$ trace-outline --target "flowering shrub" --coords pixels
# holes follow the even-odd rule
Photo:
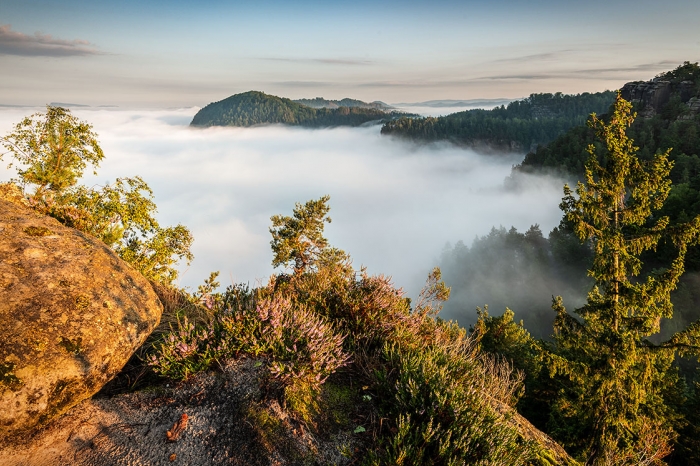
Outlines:
[[[220,335],[222,347],[233,353],[238,352],[255,355],[266,354],[271,357],[271,372],[280,381],[287,384],[299,379],[308,380],[317,387],[321,385],[331,373],[347,363],[348,359],[342,348],[344,336],[336,333],[329,321],[311,310],[277,294],[262,298],[253,309],[246,309],[235,312],[225,312],[218,315],[215,324]]]
[[[171,332],[164,335],[161,342],[153,354],[148,358],[148,362],[153,368],[156,373],[169,378],[179,380],[185,379],[194,374],[208,368],[222,352],[221,346],[216,345],[211,328],[196,327],[185,316],[182,320],[178,320],[176,329],[171,328]]]
[[[239,353],[270,356],[270,372],[284,386],[287,397],[301,411],[305,411],[320,387],[330,375],[348,362],[349,358],[343,350],[343,336],[335,332],[328,320],[303,306],[296,305],[289,299],[276,293],[262,299],[254,306],[219,309],[210,323],[204,326],[196,327],[185,318],[177,321],[177,327],[164,337],[156,352],[147,360],[157,373],[173,379],[184,379],[195,373],[206,369],[218,358],[234,356]]]
[[[522,378],[501,360],[479,356],[479,345],[458,324],[437,318],[441,305],[450,295],[437,268],[433,270],[415,306],[386,276],[369,276],[364,269],[356,275],[346,254],[321,245],[305,256],[295,249],[305,234],[296,235],[306,216],[301,211],[293,217],[280,218],[283,229],[272,231],[280,252],[297,254],[294,273],[273,276],[267,286],[251,291],[245,286],[230,286],[224,294],[213,293],[218,284],[214,275],[199,290],[197,306],[207,310],[207,318],[197,328],[186,320],[180,321],[149,360],[159,374],[182,379],[221,358],[246,354],[268,358],[270,375],[283,387],[286,407],[299,419],[317,426],[324,418],[316,415],[333,409],[324,393],[329,385],[339,384],[353,402],[346,403],[341,418],[362,419],[362,425],[352,425],[347,433],[374,442],[370,450],[363,450],[365,465],[456,465],[460,464],[513,465],[529,464],[539,456],[533,443],[520,435],[517,424],[508,417],[522,387]],[[323,386],[329,376],[350,362],[350,355],[354,361],[348,373]],[[325,214],[314,202],[297,208],[311,210],[308,215]]]

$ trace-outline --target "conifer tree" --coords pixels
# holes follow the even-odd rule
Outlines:
[[[588,274],[596,280],[586,304],[576,311],[577,317],[568,314],[560,298],[555,298],[553,307],[558,312],[555,324],[555,350],[551,363],[552,376],[562,376],[565,381],[554,406],[552,422],[554,434],[563,439],[592,465],[625,464],[663,464],[662,459],[670,453],[678,416],[665,400],[678,384],[672,364],[676,354],[698,353],[700,345],[700,324],[696,323],[664,343],[653,343],[649,340],[660,331],[661,318],[672,318],[673,309],[670,296],[683,272],[687,246],[697,243],[700,230],[700,216],[686,224],[670,226],[668,218],[653,215],[662,207],[670,191],[669,173],[672,167],[668,151],[647,162],[640,161],[636,156],[637,149],[625,133],[636,115],[631,113],[631,105],[618,95],[608,123],[593,114],[588,123],[602,143],[600,150],[590,145],[584,183],[578,182],[575,196],[567,185],[564,189],[565,196],[560,206],[580,239],[590,243],[594,251],[594,262]],[[665,268],[642,274],[641,253],[656,248],[661,241],[670,241],[676,249],[675,259]]]

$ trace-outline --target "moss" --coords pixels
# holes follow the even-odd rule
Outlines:
[[[324,414],[328,423],[334,426],[349,428],[351,424],[351,417],[357,403],[357,396],[354,390],[350,387],[327,382],[322,388],[321,400],[322,406],[321,410]]]
[[[261,446],[266,452],[269,455],[275,452],[279,453],[293,464],[304,465],[315,464],[314,457],[314,452],[304,449],[297,439],[295,439],[288,423],[282,420],[268,409],[253,402],[249,407],[246,414],[246,419],[255,430]]]
[[[318,400],[319,391],[312,384],[300,379],[299,379],[284,388],[284,396],[286,407],[299,419],[306,423],[313,423],[313,419],[317,417],[321,411]]]
[[[83,295],[79,295],[81,296],[76,297],[75,302],[76,307],[80,310],[84,310],[88,308],[90,305],[90,300],[87,296]]]
[[[47,402],[47,409],[38,419],[38,424],[43,425],[50,420],[66,411],[76,398],[76,387],[71,388],[72,384],[70,380],[59,380],[54,387],[49,396]]]
[[[12,391],[16,391],[20,389],[23,384],[23,382],[14,374],[15,364],[11,362],[7,362],[0,364],[0,392],[4,391],[4,389],[8,389]]]
[[[82,337],[78,337],[74,342],[64,337],[61,337],[61,342],[58,344],[63,347],[68,353],[77,355],[81,352],[82,348],[81,349],[82,341]]]
[[[49,236],[55,234],[52,231],[44,227],[30,226],[26,228],[25,227],[24,231],[27,235],[36,237]]]

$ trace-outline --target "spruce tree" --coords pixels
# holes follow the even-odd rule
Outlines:
[[[700,324],[696,323],[661,344],[653,336],[659,333],[661,318],[672,318],[673,308],[670,297],[684,269],[684,260],[688,246],[697,242],[700,231],[700,216],[685,224],[671,226],[667,217],[654,216],[666,199],[671,188],[669,152],[658,154],[646,163],[636,157],[637,149],[625,133],[637,115],[631,113],[631,105],[618,95],[607,123],[592,114],[589,124],[602,144],[589,146],[590,157],[586,165],[585,183],[578,182],[575,196],[567,185],[561,208],[580,239],[590,244],[594,251],[594,262],[588,274],[596,281],[586,304],[576,311],[577,317],[567,313],[560,298],[555,298],[553,307],[558,312],[555,324],[555,349],[551,362],[552,376],[562,377],[563,383],[553,409],[553,433],[565,441],[592,465],[625,464],[663,464],[662,459],[670,453],[678,417],[666,400],[679,384],[672,364],[677,354],[697,353],[700,345]],[[666,268],[643,273],[640,255],[645,251],[655,249],[662,240],[675,245],[676,256]]]

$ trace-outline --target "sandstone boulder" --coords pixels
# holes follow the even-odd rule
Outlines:
[[[0,440],[29,431],[66,411],[75,404],[93,395],[122,368],[132,354],[143,342],[160,320],[162,306],[148,282],[99,240],[63,225],[51,218],[36,214],[8,185],[0,186]]]

